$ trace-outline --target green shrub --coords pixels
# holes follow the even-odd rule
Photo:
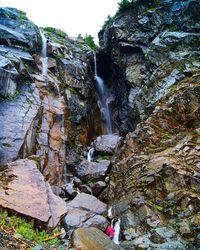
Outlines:
[[[105,26],[109,26],[113,23],[114,19],[114,17],[112,17],[109,15],[108,14],[107,19],[104,23],[103,28]]]
[[[117,16],[121,14],[125,11],[132,10],[137,10],[140,5],[144,5],[149,8],[154,8],[160,4],[161,4],[161,0],[121,0],[118,4],[118,9],[116,14],[114,15]]]
[[[45,245],[45,240],[46,239],[50,237],[55,233],[57,233],[56,229],[50,234],[43,230],[40,230],[34,227],[34,223],[33,222],[29,222],[19,216],[14,215],[9,217],[9,216],[6,210],[2,210],[1,212],[0,210],[0,225],[5,225],[9,228],[13,228],[16,232],[23,236],[23,238],[31,241],[36,242],[39,244]],[[54,238],[46,242],[48,244],[50,244],[55,245],[60,244],[60,240],[58,238]]]
[[[96,50],[97,49],[97,45],[95,44],[94,39],[91,35],[87,35],[87,33],[84,38],[83,38],[85,42],[92,50]]]
[[[62,29],[58,29],[51,27],[46,27],[42,29],[47,32],[52,33],[63,38],[68,37],[67,33],[61,30]]]
[[[136,7],[138,1],[136,0],[120,0],[122,1],[118,3],[118,9],[117,14],[120,14],[125,11],[132,9]]]

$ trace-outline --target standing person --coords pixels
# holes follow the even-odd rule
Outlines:
[[[114,236],[115,232],[113,227],[111,226],[113,225],[109,226],[108,226],[106,230],[106,234],[108,235],[111,240],[115,237]]]

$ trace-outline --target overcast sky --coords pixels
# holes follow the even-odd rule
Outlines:
[[[77,36],[79,33],[83,35],[87,34],[91,34],[97,42],[97,35],[108,15],[114,15],[117,9],[117,4],[120,0],[53,0],[55,1],[47,0],[0,0],[0,7],[14,7],[19,9],[27,13],[27,17],[37,25],[41,27],[49,26],[62,29],[67,32],[69,36]]]

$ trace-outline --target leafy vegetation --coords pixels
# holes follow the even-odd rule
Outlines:
[[[125,11],[135,8],[137,6],[138,2],[137,0],[120,0],[122,1],[118,3],[118,10],[116,14],[117,15],[118,15]]]
[[[157,204],[152,204],[153,208],[160,212],[163,212],[164,210],[165,209],[161,206]]]
[[[131,10],[138,10],[138,7],[141,5],[146,5],[148,8],[148,10],[155,10],[157,6],[161,3],[161,0],[121,0],[118,4],[118,9],[115,15],[112,18],[109,14],[107,18],[107,19],[104,23],[103,27],[108,26],[110,26],[113,22],[115,18],[123,13],[123,12]]]
[[[62,30],[61,29],[57,29],[52,27],[46,27],[42,29],[47,32],[52,33],[63,38],[68,37],[68,34]]]
[[[83,38],[85,42],[92,50],[96,50],[97,48],[97,46],[94,41],[94,37],[90,36],[92,35],[87,35],[87,33],[84,38]]]
[[[43,230],[38,230],[40,229],[35,228],[33,222],[28,222],[24,219],[20,217],[15,215],[9,217],[7,211],[5,210],[1,211],[0,212],[0,225],[6,225],[7,228],[11,228],[15,230],[18,234],[22,235],[24,239],[32,241],[42,245],[45,245],[45,239],[49,238],[56,233],[57,233],[58,230],[55,230],[50,234]],[[58,238],[54,238],[50,240],[49,239],[48,244],[52,245],[56,245],[60,244],[60,240]]]
[[[113,17],[109,15],[108,14],[107,19],[104,23],[103,27],[108,26],[109,26],[113,23],[114,19],[114,15]]]

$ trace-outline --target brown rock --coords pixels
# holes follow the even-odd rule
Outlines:
[[[76,249],[93,250],[114,250],[121,249],[111,241],[108,237],[108,236],[103,233],[103,232],[96,228],[90,227],[92,228],[80,228],[74,231],[73,236],[73,245]]]
[[[44,178],[37,168],[36,162],[32,160],[24,159],[22,160],[18,160],[9,164],[4,170],[0,172],[0,206],[13,210],[23,215],[32,217],[44,223],[48,223],[49,222],[48,226],[55,227],[58,223],[62,215],[64,215],[67,211],[67,207],[64,201],[60,198],[54,195],[50,187],[49,183],[45,182]]]

